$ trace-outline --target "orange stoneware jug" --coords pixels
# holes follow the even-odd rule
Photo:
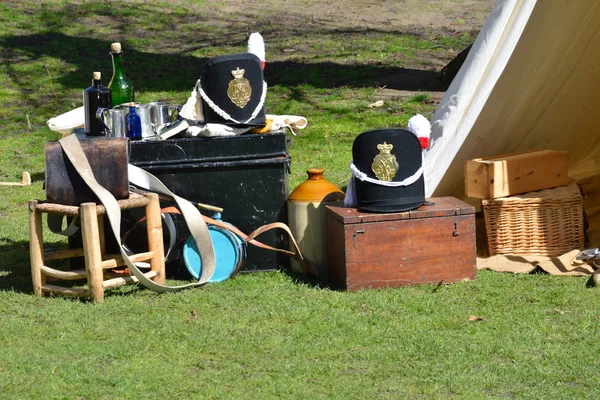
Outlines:
[[[324,169],[308,169],[308,179],[302,183],[289,195],[287,203],[288,215],[288,223],[293,235],[297,242],[302,254],[316,266],[320,274],[327,274],[327,257],[326,242],[325,209],[326,205],[343,205],[344,194],[338,187],[323,177]],[[300,266],[295,260],[291,260],[292,269],[296,272],[301,272]]]

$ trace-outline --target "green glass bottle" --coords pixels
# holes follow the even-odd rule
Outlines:
[[[122,52],[120,43],[116,42],[111,44],[111,53],[113,69],[113,74],[108,87],[111,91],[112,95],[112,101],[113,107],[126,103],[128,104],[135,101],[135,94],[133,84],[125,75],[121,62]]]

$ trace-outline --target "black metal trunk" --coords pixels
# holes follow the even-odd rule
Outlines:
[[[265,224],[278,221],[287,223],[286,206],[288,191],[288,178],[291,160],[288,151],[289,140],[284,132],[269,134],[250,134],[231,137],[170,139],[163,141],[140,141],[131,143],[130,163],[144,169],[157,177],[174,193],[190,201],[207,204],[223,208],[222,219],[234,225],[247,234]],[[287,267],[289,260],[275,252],[249,246],[247,259],[241,271],[273,270],[282,267]],[[175,215],[174,219],[177,232],[177,248],[167,261],[167,270],[179,275],[182,270],[187,274],[182,255],[183,243],[189,232],[182,217]],[[269,231],[257,239],[277,248],[288,248],[288,241],[283,232]],[[212,216],[213,212],[201,210],[204,215]]]

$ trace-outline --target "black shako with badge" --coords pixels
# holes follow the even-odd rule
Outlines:
[[[243,128],[265,126],[265,100],[267,89],[263,76],[263,71],[260,60],[256,55],[249,53],[218,56],[210,59],[206,62],[201,73],[199,91],[203,101],[202,104],[205,122]]]
[[[358,135],[353,142],[352,151],[353,160],[350,166],[352,174],[348,188],[345,201],[346,206],[355,207],[362,211],[385,213],[398,212],[416,209],[425,203],[425,189],[423,173],[423,151],[429,146],[430,124],[423,116],[417,114],[409,120],[408,129],[398,128],[391,128],[371,130]]]

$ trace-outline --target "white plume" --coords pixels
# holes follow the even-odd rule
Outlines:
[[[260,33],[256,32],[250,35],[248,42],[248,53],[255,54],[263,63],[266,60],[265,55],[265,47],[263,39]]]
[[[418,137],[423,138],[429,138],[431,131],[431,125],[429,121],[421,114],[417,114],[412,117],[409,120],[407,129],[413,133]]]

